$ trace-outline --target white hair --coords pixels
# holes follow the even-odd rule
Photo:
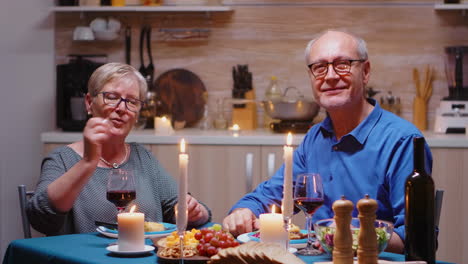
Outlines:
[[[310,62],[309,61],[310,52],[311,48],[316,41],[324,35],[331,31],[336,32],[340,32],[351,36],[356,41],[357,47],[357,52],[360,60],[361,59],[367,60],[368,58],[367,44],[366,44],[365,40],[349,32],[348,32],[341,30],[327,30],[319,34],[313,39],[309,41],[306,47],[305,52],[305,59],[307,66]]]

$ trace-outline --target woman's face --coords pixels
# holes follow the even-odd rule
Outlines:
[[[108,93],[112,93],[116,96],[125,99],[140,99],[139,88],[137,80],[133,78],[121,78],[117,79],[114,79],[104,85],[98,95],[92,98],[88,93],[87,97],[88,109],[91,113],[93,117],[100,117],[109,120],[112,127],[110,131],[112,135],[125,137],[128,135],[136,121],[139,113],[131,111],[125,106],[127,102],[121,101],[116,105],[109,105],[104,103],[104,96],[103,92]]]

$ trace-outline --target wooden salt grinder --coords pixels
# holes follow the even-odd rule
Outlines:
[[[369,198],[369,194],[364,196],[366,197],[358,201],[357,206],[359,213],[358,217],[360,221],[360,230],[358,238],[358,250],[357,252],[358,264],[378,264],[378,258],[377,237],[374,222],[376,218],[376,213],[378,206],[376,200]]]
[[[332,206],[332,208],[335,214],[334,218],[336,225],[336,230],[333,241],[334,247],[332,254],[334,264],[352,264],[354,256],[352,246],[352,235],[350,227],[351,219],[352,218],[351,214],[355,205],[350,201],[348,199],[347,201],[343,195],[340,200],[335,201]]]

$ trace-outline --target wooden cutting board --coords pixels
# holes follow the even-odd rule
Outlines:
[[[199,120],[203,117],[204,108],[206,103],[206,89],[200,78],[194,73],[185,69],[172,69],[161,74],[154,83],[154,89],[161,103],[158,109],[157,115],[160,116],[166,115],[171,117],[171,120],[174,125],[174,121],[183,122],[185,121],[185,127],[192,127],[196,125]]]

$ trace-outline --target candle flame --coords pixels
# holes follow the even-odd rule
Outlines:
[[[236,131],[240,130],[240,128],[238,124],[234,124],[232,127],[232,130]]]
[[[164,122],[166,122],[167,119],[166,116],[164,116],[160,119]]]
[[[185,141],[183,138],[180,143],[180,151],[181,153],[185,153],[186,145],[185,147],[186,143],[185,145]]]
[[[136,209],[136,205],[133,205],[130,210],[130,213],[133,213],[135,210]]]
[[[292,134],[290,131],[287,135],[287,139],[286,142],[289,147],[292,143]]]
[[[272,204],[271,213],[275,213],[276,212],[276,208],[274,204],[273,206]]]

